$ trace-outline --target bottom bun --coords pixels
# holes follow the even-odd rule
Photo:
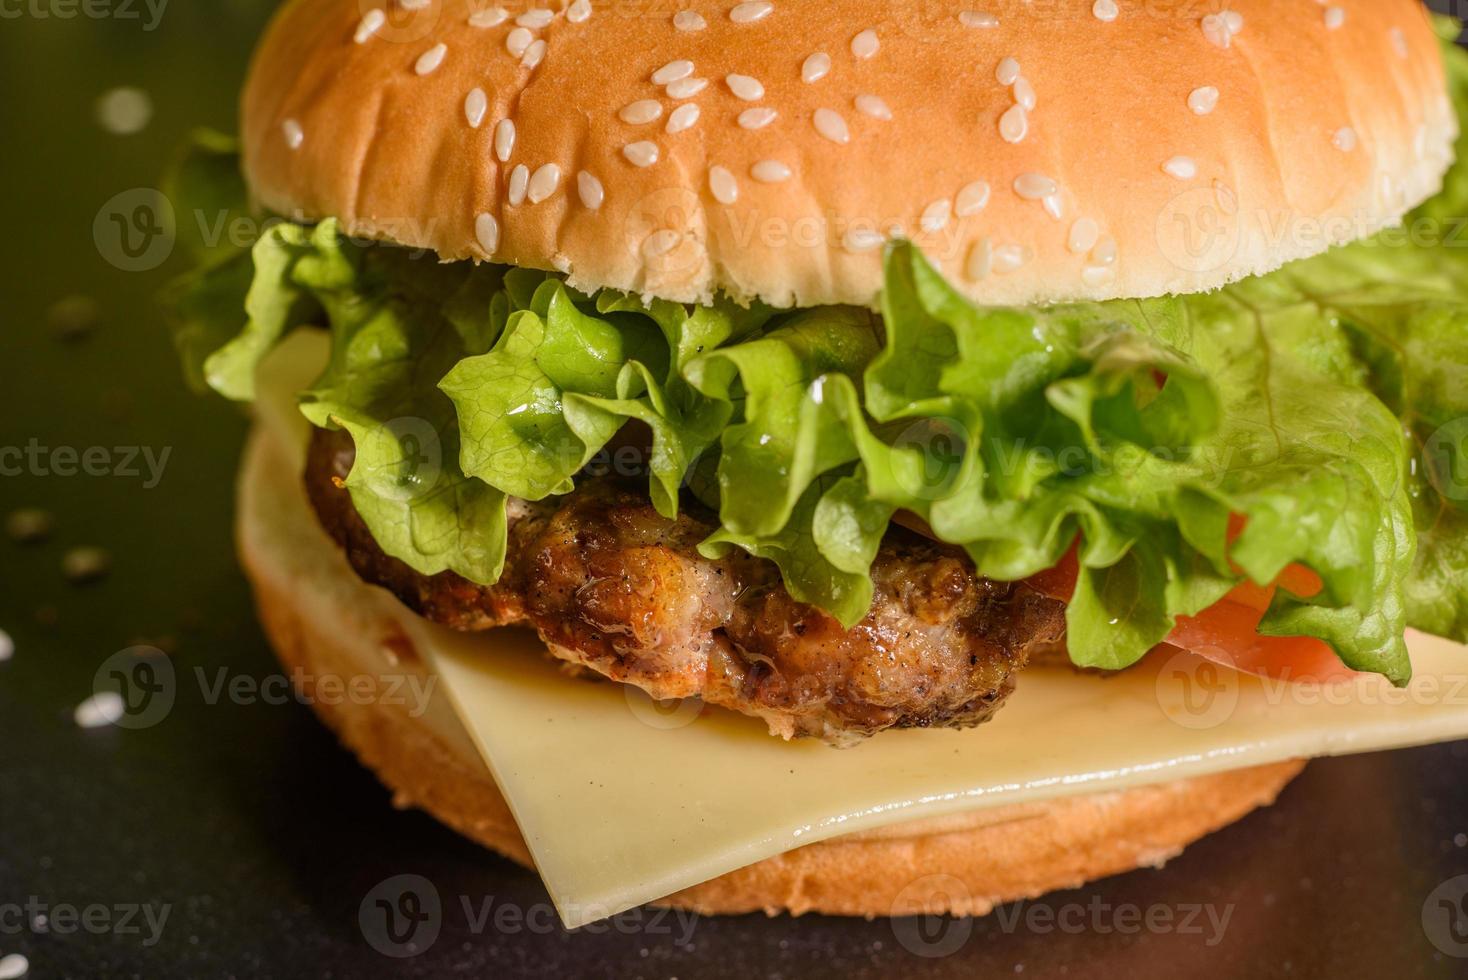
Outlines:
[[[1118,791],[988,808],[954,816],[919,820],[813,843],[675,893],[657,903],[709,913],[778,912],[880,916],[925,913],[984,914],[1001,902],[1030,897],[1143,866],[1157,867],[1196,839],[1270,803],[1305,764],[1297,760]],[[382,591],[361,582],[313,518],[290,456],[257,427],[246,449],[239,487],[237,541],[265,631],[318,714],[394,794],[396,805],[420,807],[466,836],[528,867],[533,861],[506,802],[445,698],[437,695],[416,717],[407,706],[366,699],[314,697],[313,686],[322,679],[380,678],[427,671],[402,625],[413,614]]]

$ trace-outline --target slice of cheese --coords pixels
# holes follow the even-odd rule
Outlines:
[[[1027,669],[996,720],[975,729],[890,731],[846,750],[771,738],[759,722],[690,702],[659,706],[634,688],[569,679],[538,653],[534,640],[519,630],[466,635],[439,628],[404,612],[404,619],[511,807],[566,926],[582,925],[793,848],[841,834],[984,807],[1114,789],[1300,757],[1370,751],[1468,736],[1468,648],[1416,633],[1409,637],[1416,678],[1400,691],[1374,676],[1332,685],[1291,685],[1233,673],[1189,654],[1157,655],[1109,677],[1041,666]],[[302,423],[287,397],[313,375],[299,366],[321,353],[315,341],[301,341],[273,361],[290,367],[262,388],[261,420],[292,448],[302,445]]]
[[[884,733],[850,749],[773,739],[760,723],[690,703],[661,706],[632,689],[570,680],[537,655],[523,634],[464,636],[424,626],[417,637],[515,814],[542,876],[568,928],[586,923],[790,849],[840,834],[981,807],[1125,787],[1300,757],[1370,751],[1468,736],[1468,648],[1427,636],[1410,637],[1416,679],[1402,691],[1373,677],[1337,686],[1293,686],[1236,674],[1192,655],[1158,656],[1110,678],[1048,667],[1027,669],[1009,703],[987,725],[965,731],[913,730]]]

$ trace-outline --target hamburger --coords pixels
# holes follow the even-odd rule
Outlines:
[[[310,673],[379,674],[384,643],[413,660],[397,621],[424,621],[467,634],[527,626],[566,672],[747,716],[775,738],[852,746],[897,728],[972,728],[1001,711],[1032,663],[1114,673],[1172,646],[1243,671],[1296,681],[1376,673],[1401,686],[1411,678],[1407,628],[1463,640],[1468,622],[1468,533],[1460,420],[1468,409],[1468,268],[1456,221],[1468,211],[1468,171],[1456,164],[1468,73],[1452,21],[1432,19],[1414,0],[1157,8],[1110,1],[960,5],[691,1],[674,10],[581,0],[545,5],[293,0],[273,20],[245,81],[239,141],[202,133],[170,175],[174,208],[262,229],[250,247],[180,227],[198,262],[169,292],[186,372],[201,387],[262,408],[241,475],[238,540],[267,631],[283,660]],[[967,912],[1147,863],[1271,800],[1301,764],[1285,762],[1139,788],[907,824],[811,844],[666,897],[702,911]],[[322,716],[390,787],[476,839],[527,864],[532,857],[496,784],[448,716],[335,703]],[[905,887],[925,873],[960,880],[966,893]]]

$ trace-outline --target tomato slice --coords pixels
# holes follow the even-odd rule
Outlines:
[[[1194,616],[1180,617],[1165,643],[1243,672],[1285,680],[1323,682],[1353,678],[1359,674],[1344,665],[1329,645],[1317,638],[1299,636],[1277,637],[1258,634],[1258,626],[1280,586],[1306,598],[1318,592],[1323,585],[1315,573],[1302,565],[1290,565],[1268,587],[1246,582],[1237,586],[1220,601]],[[1057,566],[1029,579],[1031,585],[1044,594],[1068,602],[1073,595],[1078,574],[1078,564],[1074,547]]]

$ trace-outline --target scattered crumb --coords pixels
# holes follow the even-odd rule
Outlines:
[[[0,957],[0,980],[17,980],[26,976],[29,970],[29,962],[25,956],[17,953]]]
[[[102,578],[111,570],[111,556],[106,550],[96,547],[79,547],[70,550],[63,555],[61,565],[64,576],[74,584],[83,584],[92,582]]]
[[[59,340],[68,342],[86,339],[95,331],[99,318],[99,306],[95,300],[85,295],[70,295],[54,303],[48,311],[47,318],[52,335]]]
[[[23,508],[12,512],[6,517],[5,528],[8,537],[19,543],[29,544],[42,541],[50,535],[54,524],[52,516],[47,512],[38,508]]]

